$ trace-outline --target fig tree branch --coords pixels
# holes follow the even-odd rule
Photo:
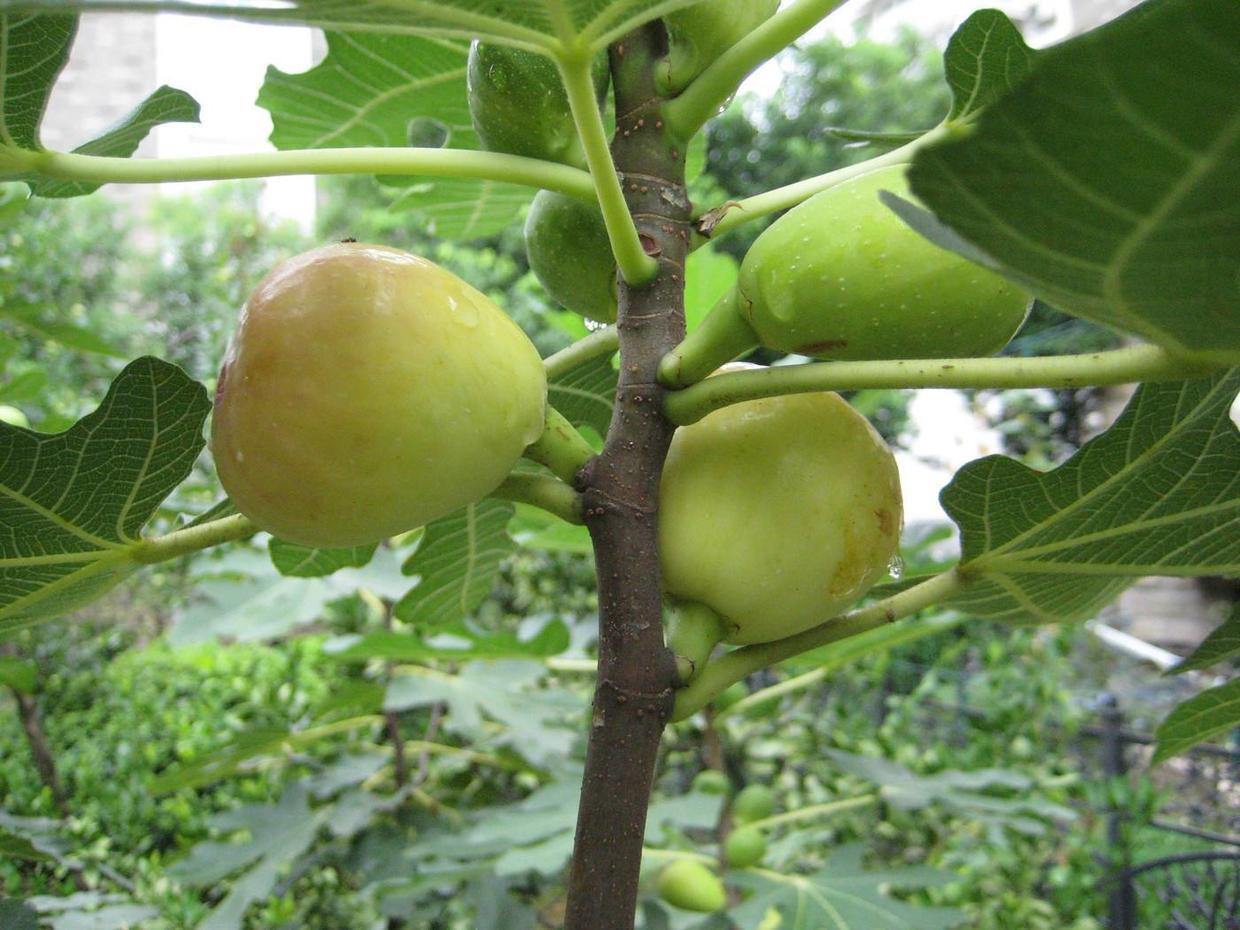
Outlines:
[[[551,476],[534,474],[512,473],[489,496],[500,499],[530,504],[540,508],[570,523],[581,525],[583,521],[581,497],[570,486]]]
[[[790,45],[843,4],[846,0],[798,0],[777,13],[721,55],[664,109],[672,135],[683,140],[689,139],[728,102],[743,82],[754,70]]]
[[[796,635],[771,642],[751,645],[736,649],[710,662],[692,683],[678,692],[672,717],[673,721],[685,719],[707,704],[732,684],[755,672],[796,655],[879,628],[946,599],[958,592],[965,585],[957,570],[953,568],[893,596],[845,614]]]
[[[1171,353],[1155,345],[1139,345],[1103,352],[1031,358],[1015,357],[824,362],[721,374],[665,396],[665,414],[678,425],[688,425],[723,407],[757,398],[822,391],[917,388],[996,389],[1036,388],[1059,389],[1201,378],[1218,368],[1218,364]]]
[[[738,201],[729,202],[704,214],[697,222],[698,232],[711,239],[717,238],[750,221],[794,207],[816,194],[883,167],[910,163],[919,149],[943,139],[949,132],[948,128],[941,126],[928,132],[911,142],[862,162],[837,169]]]
[[[553,380],[577,368],[598,357],[615,353],[618,347],[618,334],[614,325],[597,330],[544,360],[548,380]]]
[[[293,150],[222,156],[178,158],[117,158],[50,151],[23,152],[19,170],[52,179],[75,182],[141,184],[209,180],[221,180],[296,175],[376,174],[380,175],[479,178],[557,191],[591,203],[596,199],[594,184],[588,173],[573,167],[526,157],[482,151],[438,148],[361,147]]]
[[[558,61],[571,108],[616,261],[622,278],[633,287],[645,284],[658,272],[657,262],[646,254],[633,219],[627,207],[596,98],[591,72],[592,51],[584,47],[579,54],[562,54]]]

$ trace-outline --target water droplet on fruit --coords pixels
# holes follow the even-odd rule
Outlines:
[[[898,580],[903,576],[905,569],[905,565],[904,560],[898,555],[894,555],[888,565],[888,572],[893,580]]]

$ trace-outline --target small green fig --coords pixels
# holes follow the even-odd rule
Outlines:
[[[717,58],[773,15],[779,5],[779,0],[706,0],[665,15],[664,20],[668,36],[669,54],[659,68],[658,79],[664,92],[678,93]]]
[[[547,390],[544,365],[529,338],[490,299],[438,265],[384,246],[343,243],[315,249],[280,263],[258,286],[246,304],[219,376],[212,430],[212,447],[221,483],[237,508],[260,527],[291,542],[323,547],[343,547],[374,542],[440,518],[494,490],[544,428]]]
[[[725,773],[717,769],[704,769],[695,776],[692,785],[693,790],[700,793],[714,795],[725,795],[730,793],[731,787],[730,781]]]
[[[727,902],[725,889],[722,882],[707,866],[695,860],[686,858],[675,860],[662,869],[657,879],[657,889],[660,896],[666,903],[683,910],[705,913],[715,912],[723,909]]]
[[[615,261],[599,207],[557,192],[541,191],[535,198],[528,214],[524,230],[527,254],[530,266],[551,297],[565,308],[597,321],[610,323],[615,321],[617,309],[617,282]]]
[[[764,819],[772,815],[775,805],[775,797],[770,788],[762,784],[755,783],[747,786],[738,793],[733,803],[732,814],[735,821],[740,824],[747,824]]]
[[[4,423],[26,429],[30,429],[30,423],[24,412],[17,408],[10,405],[0,405],[0,423]]]
[[[763,831],[757,827],[745,825],[733,830],[727,837],[724,847],[724,857],[729,867],[740,869],[760,864],[767,852],[767,843]]]
[[[736,288],[722,299],[699,328],[661,363],[660,378],[672,387],[695,383],[723,362],[758,346],[829,360],[864,360],[987,356],[1002,350],[1023,323],[1030,305],[1029,296],[994,273],[928,241],[903,223],[878,197],[883,190],[911,200],[904,166],[887,166],[817,194],[785,214],[759,236],[743,260]]]
[[[764,398],[728,406],[674,433],[661,480],[659,536],[664,588],[672,598],[706,604],[722,618],[727,629],[724,641],[733,644],[763,643],[789,636],[828,620],[858,600],[886,571],[897,550],[902,522],[902,503],[898,472],[890,449],[867,421],[836,394],[827,392]]]
[[[475,41],[471,47],[467,67],[467,85],[471,118],[482,145],[487,150],[553,161],[584,168],[585,161],[566,92],[556,62],[545,56],[513,47]],[[600,102],[606,93],[610,77],[607,56],[598,55],[592,72],[597,96]]]

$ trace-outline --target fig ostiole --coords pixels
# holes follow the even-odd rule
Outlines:
[[[560,193],[543,190],[536,196],[527,216],[524,231],[527,256],[531,269],[552,299],[565,308],[599,322],[615,322],[617,312],[617,269],[610,242],[599,206]]]
[[[742,645],[783,639],[826,621],[857,601],[887,570],[898,549],[903,513],[899,477],[892,451],[865,418],[832,392],[760,398],[723,408],[675,432],[661,477],[659,535],[663,585],[670,598],[707,605],[723,620],[725,643]]]
[[[712,913],[723,909],[727,902],[726,891],[721,880],[704,864],[694,859],[680,858],[670,863],[661,870],[656,881],[659,896],[667,903],[682,910],[703,913]]]
[[[282,262],[259,284],[245,306],[219,376],[210,442],[222,485],[237,508],[261,528],[289,541],[317,547],[341,547],[374,542],[435,520],[492,492],[544,429],[547,389],[543,362],[529,338],[489,298],[443,268],[408,253],[378,245],[341,243],[312,250]]]
[[[999,352],[1011,339],[1027,316],[1031,300],[1025,293],[996,274],[930,242],[903,223],[879,198],[883,190],[911,200],[904,166],[890,166],[869,172],[811,197],[781,217],[760,235],[744,257],[735,291],[721,299],[702,325],[662,362],[660,376],[669,386],[684,386],[700,380],[721,363],[759,346],[825,360],[866,360],[987,356]]]
[[[557,66],[553,60],[543,55],[510,46],[475,41],[471,46],[467,66],[468,99],[472,123],[485,150],[553,161],[583,168],[586,163],[567,95]],[[595,58],[592,74],[597,97],[601,104],[609,85],[610,73],[606,54]]]

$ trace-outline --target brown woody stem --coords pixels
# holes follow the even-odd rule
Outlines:
[[[666,41],[660,24],[654,23],[623,38],[610,49],[618,117],[612,154],[645,251],[659,262],[657,277],[637,290],[620,281],[618,325],[621,365],[615,407],[604,451],[579,474],[586,523],[594,540],[600,603],[599,669],[565,917],[565,930],[633,930],[647,808],[660,738],[672,707],[676,670],[672,654],[665,648],[661,623],[662,598],[657,545],[657,496],[660,473],[674,427],[662,416],[662,389],[655,378],[660,359],[684,337],[683,280],[689,237],[690,208],[684,187],[684,155],[665,133],[660,100],[654,87],[654,65]]]

